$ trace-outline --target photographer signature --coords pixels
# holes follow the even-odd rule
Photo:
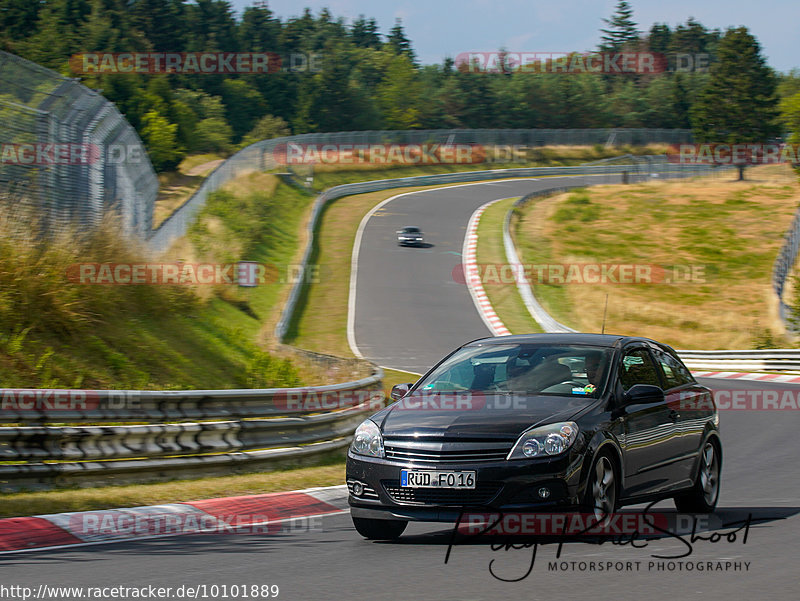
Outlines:
[[[531,549],[531,556],[527,571],[518,578],[504,578],[498,575],[494,569],[496,558],[490,561],[489,570],[492,577],[505,582],[519,582],[530,575],[536,562],[537,551],[540,544],[557,544],[556,559],[561,558],[565,542],[580,542],[585,544],[600,545],[607,543],[617,546],[628,546],[639,549],[646,548],[652,540],[664,541],[671,538],[681,543],[684,549],[672,555],[663,555],[651,554],[651,557],[659,559],[679,559],[689,556],[693,553],[696,543],[703,542],[712,544],[725,543],[736,543],[741,537],[741,544],[746,544],[753,519],[752,512],[744,519],[722,524],[723,529],[706,535],[697,532],[698,526],[698,518],[693,515],[691,532],[687,535],[673,532],[656,524],[649,512],[657,500],[647,505],[642,514],[642,518],[649,527],[658,534],[645,536],[636,529],[631,532],[614,536],[600,536],[590,539],[578,539],[576,538],[598,527],[596,522],[579,531],[567,533],[566,522],[552,543],[528,542],[513,543],[508,540],[490,543],[492,552]],[[464,513],[463,509],[456,523],[445,555],[445,565],[448,561],[453,547],[491,532],[505,517],[502,512],[495,521],[488,524],[475,534],[470,534],[456,542],[456,538]]]

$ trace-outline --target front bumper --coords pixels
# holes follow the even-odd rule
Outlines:
[[[539,511],[543,509],[573,509],[578,507],[581,494],[582,455],[569,452],[564,457],[508,461],[472,462],[426,466],[391,460],[365,457],[348,452],[346,475],[349,492],[348,498],[352,516],[376,519],[398,519],[420,521],[455,522],[464,509],[486,511]],[[422,488],[412,489],[400,487],[400,470],[409,469],[476,471],[476,488],[472,490],[458,490]],[[353,494],[355,482],[360,483],[363,492],[359,497]],[[539,493],[544,487],[549,493],[545,496]]]

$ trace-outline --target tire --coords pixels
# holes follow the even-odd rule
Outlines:
[[[391,520],[360,518],[352,517],[353,524],[358,533],[367,539],[374,540],[393,540],[399,538],[407,526],[407,521],[399,520]]]
[[[718,443],[713,438],[705,441],[700,455],[697,478],[692,488],[687,492],[674,497],[675,506],[679,511],[689,513],[712,513],[716,507],[719,497],[721,478],[721,451]]]
[[[605,453],[596,457],[589,473],[583,503],[583,510],[588,513],[592,513],[601,525],[608,525],[611,514],[615,513],[618,507],[618,475],[619,471],[613,459]]]

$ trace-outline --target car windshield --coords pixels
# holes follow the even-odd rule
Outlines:
[[[509,392],[527,394],[600,397],[604,390],[613,349],[588,345],[518,344],[490,344],[465,347],[456,352],[419,383],[417,391],[450,391]]]
[[[420,232],[419,228],[415,227],[406,227],[408,228],[404,228],[403,231],[405,233],[420,233]]]

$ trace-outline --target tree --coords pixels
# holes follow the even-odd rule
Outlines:
[[[716,45],[721,37],[718,30],[709,31],[708,29],[692,17],[687,20],[685,25],[678,25],[672,35],[670,41],[670,51],[677,53],[713,53]]]
[[[789,141],[795,144],[800,144],[800,91],[792,96],[784,98],[780,103],[780,121],[791,135]]]
[[[225,0],[196,0],[196,3],[186,5],[185,21],[181,28],[185,35],[187,51],[214,52],[234,52],[239,50],[237,36],[237,24],[232,6]]]
[[[41,10],[43,6],[41,2],[29,0],[2,0],[0,3],[0,38],[7,37],[8,39],[15,40],[23,39],[31,34],[35,30],[37,21]]]
[[[409,129],[419,127],[419,100],[420,86],[410,59],[401,55],[392,59],[387,70],[386,77],[377,89],[378,103],[386,125],[390,129]]]
[[[391,30],[388,39],[387,44],[395,53],[405,55],[410,61],[416,67],[416,61],[415,54],[411,46],[410,40],[406,36],[403,28],[401,19],[397,18],[394,26]]]
[[[778,85],[778,94],[782,99],[800,92],[800,69],[794,68],[789,72],[780,76],[780,81]]]
[[[351,66],[348,56],[348,49],[344,42],[337,40],[328,43],[322,52],[321,71],[303,79],[299,86],[297,105],[297,112],[293,121],[293,129],[298,133],[313,131],[345,131],[358,128],[357,123],[361,109],[354,100],[350,79]]]
[[[648,46],[651,51],[657,53],[668,53],[672,33],[668,25],[656,23],[651,27],[648,38]]]
[[[240,145],[244,147],[259,141],[292,135],[288,125],[282,118],[269,115],[265,115],[259,119],[255,126],[244,138]]]
[[[611,19],[603,19],[604,23],[610,28],[600,30],[605,35],[601,36],[602,43],[599,47],[601,51],[608,52],[612,52],[619,51],[627,44],[638,41],[639,37],[639,33],[637,29],[637,24],[632,20],[633,10],[629,3],[624,0],[621,0],[617,3],[615,12]]]
[[[257,52],[279,52],[279,40],[281,25],[280,21],[275,18],[271,10],[265,5],[246,7],[238,31],[242,50]]]
[[[141,133],[153,166],[157,171],[173,170],[178,164],[182,156],[182,152],[177,143],[177,125],[169,123],[167,119],[155,111],[149,111],[143,118],[144,124]]]
[[[176,52],[183,50],[183,46],[180,33],[182,29],[179,18],[182,10],[174,0],[136,0],[129,9],[131,13],[134,26],[142,32],[152,46],[152,50]]]
[[[222,85],[222,98],[225,105],[225,119],[231,126],[236,140],[241,139],[247,132],[251,130],[258,118],[266,113],[267,105],[261,94],[242,79],[225,78]]]
[[[350,36],[353,42],[357,47],[378,49],[381,45],[381,41],[376,22],[374,18],[367,20],[363,15],[359,15],[358,19],[354,21],[350,29]]]
[[[196,146],[195,150],[202,152],[216,152],[226,154],[231,150],[231,141],[233,136],[233,132],[227,122],[223,119],[214,117],[201,120],[197,125],[195,130],[196,142]]]
[[[84,23],[91,11],[91,6],[87,0],[56,0],[49,2],[39,11],[36,32],[25,40],[25,43],[20,45],[23,55],[30,60],[57,70],[67,63],[69,57],[79,51],[83,42],[82,35]]]
[[[718,45],[718,60],[711,67],[709,81],[690,110],[691,123],[696,137],[701,141],[728,143],[764,142],[778,134],[780,129],[777,124],[776,95],[777,78],[771,68],[766,65],[758,42],[745,27],[729,28]],[[740,179],[743,179],[743,167],[740,167]]]

